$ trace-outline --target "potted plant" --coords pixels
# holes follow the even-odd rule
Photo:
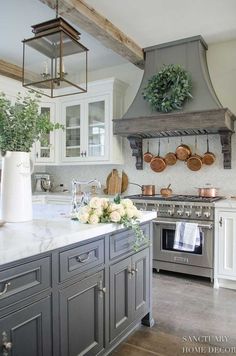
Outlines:
[[[31,174],[30,163],[30,158],[29,153],[35,141],[39,140],[43,143],[46,139],[46,135],[52,130],[64,127],[58,123],[52,123],[48,115],[39,113],[39,102],[40,96],[38,93],[28,92],[24,98],[19,93],[14,104],[6,98],[5,93],[0,93],[0,149],[3,157],[1,187],[1,216],[3,220],[10,222],[18,222],[32,220]]]

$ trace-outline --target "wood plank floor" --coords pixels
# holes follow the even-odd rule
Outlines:
[[[207,355],[225,355],[236,356],[236,291],[225,289],[214,290],[208,280],[181,275],[168,273],[153,273],[153,310],[154,318],[156,322],[153,328],[149,328],[142,326],[137,330],[123,343],[116,349],[112,353],[113,356],[147,356],[156,355],[160,356]]]

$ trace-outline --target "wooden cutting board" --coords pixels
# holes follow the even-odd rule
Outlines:
[[[122,170],[121,185],[121,187],[120,192],[122,193],[126,191],[128,186],[128,177],[126,173]],[[112,175],[112,171],[107,177],[106,182],[106,188],[104,189],[104,193],[107,194],[109,194],[108,191],[109,182]],[[116,192],[115,194],[117,194]]]
[[[121,176],[120,178],[117,169],[113,169],[109,178],[108,181],[107,187],[108,191],[108,195],[114,195],[121,192]]]

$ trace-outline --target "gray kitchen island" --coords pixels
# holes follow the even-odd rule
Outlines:
[[[134,233],[117,224],[105,224],[89,225],[69,220],[68,207],[43,205],[34,207],[34,221],[25,223],[6,224],[0,229],[0,354],[5,356],[9,355],[26,356],[52,356],[101,355],[107,354],[125,338],[140,322],[149,326],[153,325],[151,295],[152,249],[152,227],[151,220],[157,215],[153,212],[144,212],[140,220],[140,226],[151,243],[140,246],[138,251],[133,250]]]

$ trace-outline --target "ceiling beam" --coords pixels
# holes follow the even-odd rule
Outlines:
[[[1,75],[20,81],[22,81],[22,67],[20,67],[16,65],[5,61],[0,59],[0,75]]]
[[[107,19],[90,6],[83,0],[59,0],[59,14],[61,16],[91,35],[99,41],[106,47],[111,49],[115,52],[135,65],[142,69],[144,68],[144,56],[142,48],[140,47],[131,39],[120,30]],[[38,0],[52,8],[55,9],[55,0]]]

